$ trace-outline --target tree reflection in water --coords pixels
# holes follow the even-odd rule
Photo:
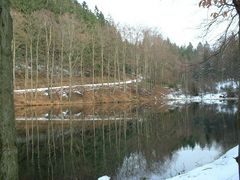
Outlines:
[[[237,143],[237,133],[234,118],[235,120],[236,114],[230,113],[221,113],[216,111],[217,107],[215,105],[203,106],[195,104],[178,109],[174,109],[170,111],[160,111],[157,109],[152,109],[137,107],[128,110],[101,112],[94,108],[89,111],[90,113],[79,110],[76,108],[62,108],[58,110],[53,109],[47,113],[49,119],[41,117],[38,112],[38,120],[30,121],[32,114],[28,114],[25,121],[21,120],[17,121],[18,135],[18,146],[21,159],[20,164],[20,176],[30,180],[33,177],[38,177],[44,179],[50,177],[54,179],[94,179],[106,174],[116,179],[136,177],[136,173],[142,177],[149,177],[155,174],[162,176],[167,177],[180,173],[185,170],[182,164],[175,171],[170,168],[168,164],[177,164],[178,160],[183,158],[183,153],[191,155],[191,151],[196,152],[198,151],[202,153],[202,157],[212,154],[217,156]],[[33,154],[33,162],[27,158],[28,153]],[[162,172],[171,170],[172,173],[167,174]],[[141,168],[141,173],[135,170]],[[29,132],[29,137],[24,136]],[[192,162],[194,168],[196,163]],[[36,159],[37,164],[33,163]]]

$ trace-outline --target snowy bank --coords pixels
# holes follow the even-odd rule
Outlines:
[[[231,149],[217,160],[213,162],[197,168],[189,172],[169,179],[170,180],[183,180],[188,179],[201,180],[205,179],[206,180],[210,179],[213,180],[237,180],[238,178],[238,165],[235,159],[234,158],[238,156],[238,146],[235,147]]]
[[[226,153],[216,160],[208,164],[203,165],[185,173],[168,179],[169,180],[238,180],[238,165],[235,159],[238,155],[238,146],[237,146],[226,152]],[[129,178],[130,177],[119,176],[121,180],[122,179],[142,179],[140,178],[139,177],[143,177],[147,173],[140,169],[140,171],[138,166],[138,168],[134,170],[138,170],[137,176],[138,175],[140,174],[140,176],[135,178],[133,176]],[[157,176],[149,176],[147,179],[151,180],[156,179],[161,179],[163,178]],[[99,178],[97,179],[99,180],[108,180],[112,179],[108,176],[103,176]],[[142,172],[143,174],[142,176],[141,174]]]
[[[227,88],[237,89],[239,85],[239,83],[233,80],[230,79],[228,80],[220,82],[217,82],[215,85],[215,89],[219,92],[226,89]]]
[[[170,102],[173,101],[176,103],[183,104],[191,102],[197,102],[207,104],[221,104],[225,101],[223,100],[238,100],[238,98],[236,97],[230,98],[226,98],[226,94],[225,92],[217,93],[210,93],[200,94],[199,96],[195,96],[187,95],[183,94],[182,91],[176,91],[169,93],[166,97],[166,99],[170,100]]]
[[[204,105],[215,105],[218,112],[228,113],[235,114],[237,111],[237,103],[238,99],[237,97],[231,98],[226,98],[226,94],[225,92],[217,93],[208,93],[202,94],[198,96],[192,96],[183,94],[181,90],[179,91],[173,91],[166,96],[166,104],[171,107],[181,107],[186,104],[194,103],[198,103]],[[229,102],[232,105],[230,106],[229,107]],[[232,102],[236,101],[235,102],[235,103]]]
[[[199,93],[199,95],[197,96],[192,96],[183,92],[182,90],[174,91],[173,89],[166,97],[166,99],[169,100],[168,105],[175,105],[180,104],[178,105],[194,102],[196,102],[204,104],[226,104],[226,101],[229,100],[238,100],[238,98],[235,93],[234,95],[236,96],[228,96],[228,92],[227,94],[228,89],[230,89],[234,91],[236,91],[238,87],[238,83],[232,80],[226,80],[228,81],[217,82],[215,85],[214,92]]]
[[[101,176],[103,177],[98,178],[98,180],[110,180],[110,177],[106,176]]]

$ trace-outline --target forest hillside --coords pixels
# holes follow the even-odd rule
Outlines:
[[[35,89],[45,87],[49,88],[48,95],[48,99],[53,99],[52,87],[61,86],[69,86],[68,99],[70,99],[73,92],[70,88],[74,85],[121,82],[142,77],[143,80],[134,84],[131,88],[137,95],[142,90],[150,92],[156,87],[169,87],[173,88],[182,87],[193,93],[202,89],[206,83],[206,78],[210,82],[220,79],[219,75],[233,77],[227,72],[233,68],[229,62],[226,64],[223,58],[219,61],[210,61],[201,65],[202,61],[207,60],[213,51],[207,42],[205,44],[199,43],[195,49],[191,43],[187,46],[179,47],[168,39],[162,37],[161,32],[148,28],[140,28],[125,26],[118,26],[110,19],[105,17],[103,13],[96,7],[93,13],[85,2],[81,4],[74,0],[32,0],[28,1],[22,0],[12,0],[12,12],[14,33],[12,47],[13,51],[14,69],[14,89]],[[229,52],[235,49],[230,47],[227,53],[231,53],[232,63],[234,63],[234,53]],[[220,68],[220,73],[212,66],[220,66],[225,68]],[[125,91],[130,87],[125,84],[121,91]],[[37,98],[37,94],[31,93],[31,98]],[[63,93],[61,90],[60,97],[61,100]],[[111,91],[115,92],[115,88]]]

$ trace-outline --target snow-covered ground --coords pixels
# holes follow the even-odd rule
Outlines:
[[[215,105],[216,107],[216,111],[226,113],[235,114],[237,111],[237,103],[232,103],[231,108],[229,105],[229,100],[233,100],[236,101],[238,100],[237,96],[236,98],[223,98],[223,97],[225,93],[224,92],[218,93],[208,93],[197,96],[184,95],[181,91],[176,91],[178,92],[172,92],[166,96],[166,104],[171,107],[180,107],[186,104],[193,103],[199,103],[203,105]]]
[[[197,168],[185,173],[168,179],[169,180],[238,180],[239,175],[238,174],[238,165],[235,159],[234,158],[238,156],[238,146],[235,147],[231,149],[219,158],[216,160],[210,163]],[[99,180],[110,180],[111,178],[107,176],[103,176],[99,178],[97,179]],[[157,179],[161,179],[160,177],[154,176],[150,176],[152,177],[146,179],[154,180]]]
[[[165,97],[169,100],[171,105],[171,102],[182,104],[188,103],[191,102],[197,102],[207,104],[223,104],[224,102],[224,100],[235,100],[239,99],[237,97],[231,98],[226,98],[226,92],[210,93],[204,93],[197,96],[193,96],[184,94],[181,90],[179,91],[173,91]]]
[[[103,176],[99,178],[97,179],[99,180],[110,180],[110,177],[108,176]]]
[[[213,162],[197,168],[184,174],[168,179],[171,180],[218,180],[238,180],[239,178],[238,165],[235,159],[234,158],[238,156],[238,145],[230,150],[218,159]]]
[[[171,106],[178,105],[186,104],[187,103],[196,102],[204,104],[226,104],[227,102],[227,100],[238,100],[238,98],[236,97],[227,97],[227,91],[226,93],[227,88],[229,88],[233,90],[236,90],[238,86],[238,83],[230,80],[229,81],[225,81],[216,83],[215,86],[215,93],[208,92],[204,93],[201,93],[197,96],[193,96],[186,94],[181,90],[177,91],[173,91],[166,96],[167,101],[168,100],[167,104]]]
[[[238,85],[238,82],[236,82],[232,80],[225,80],[227,81],[217,82],[215,87],[217,91],[221,91],[227,88],[237,89]]]

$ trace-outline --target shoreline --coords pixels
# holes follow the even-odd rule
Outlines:
[[[235,159],[238,155],[238,145],[229,150],[217,159],[216,160],[212,162],[196,168],[186,173],[167,179],[170,180],[175,180],[196,179],[207,179],[211,178],[211,180],[227,180],[225,179],[232,180],[237,180],[238,178],[238,164]]]
[[[20,93],[14,93],[14,103],[16,107],[20,107],[25,106],[27,107],[32,106],[57,106],[68,105],[68,106],[81,104],[96,105],[116,103],[118,104],[121,103],[145,104],[149,104],[149,103],[158,101],[161,102],[165,99],[166,95],[170,92],[168,88],[157,87],[152,90],[148,91],[142,88],[139,88],[137,93],[135,88],[128,88],[124,93],[124,90],[120,88],[112,89],[100,89],[84,91],[81,92],[77,91],[73,91],[70,96],[64,92],[61,98],[58,92],[54,92],[50,95],[43,92],[39,92],[35,93],[34,92]]]

